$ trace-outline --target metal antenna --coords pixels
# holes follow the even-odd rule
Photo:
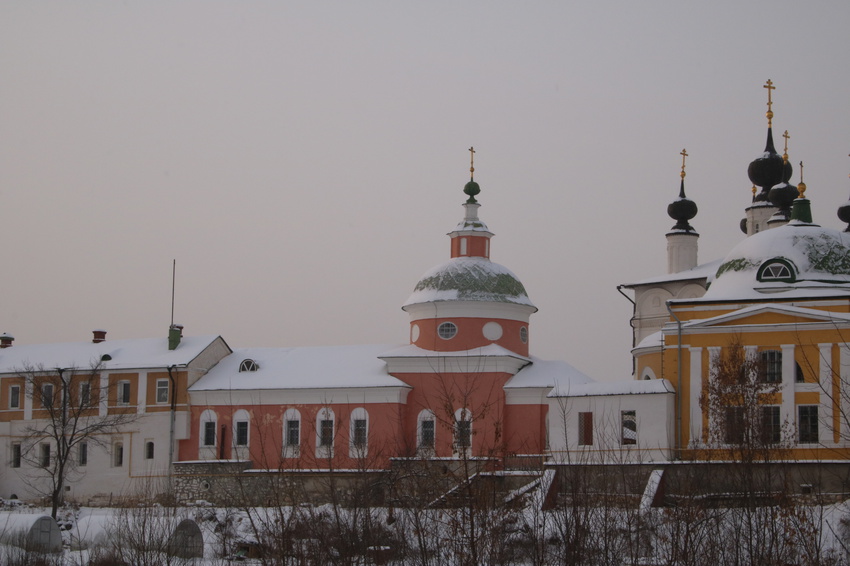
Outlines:
[[[175,295],[176,273],[176,259],[173,259],[172,278],[172,286],[171,309],[171,325],[173,328],[174,322],[174,313]]]

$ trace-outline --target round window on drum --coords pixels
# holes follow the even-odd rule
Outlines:
[[[437,331],[438,335],[441,339],[448,340],[453,338],[456,336],[458,329],[454,323],[450,322],[442,322],[438,327]]]

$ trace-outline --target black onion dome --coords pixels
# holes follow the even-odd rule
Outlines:
[[[480,193],[480,187],[478,183],[471,179],[464,187],[463,192],[469,196],[467,203],[476,203],[477,201],[475,198],[476,195]]]
[[[747,234],[747,227],[748,221],[746,217],[741,219],[739,226],[741,230],[744,234]]]
[[[769,190],[768,196],[771,203],[775,206],[781,209],[786,209],[790,210],[794,200],[799,196],[798,188],[783,181]]]
[[[843,222],[848,223],[848,227],[845,230],[845,232],[850,232],[850,199],[849,201],[839,207],[837,213],[839,219]]]
[[[672,230],[694,231],[694,228],[690,225],[688,221],[694,218],[698,211],[696,203],[685,196],[684,187],[684,181],[682,180],[679,197],[674,201],[668,205],[667,212],[670,217],[678,222],[673,226]]]
[[[761,193],[756,196],[754,200],[767,200],[767,192],[774,186],[790,178],[792,172],[790,168],[790,163],[785,162],[781,156],[777,154],[773,143],[772,128],[768,128],[767,140],[764,153],[749,164],[748,171],[749,178],[752,183],[762,188]]]

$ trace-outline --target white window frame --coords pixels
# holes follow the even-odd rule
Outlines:
[[[352,411],[350,418],[349,435],[349,456],[353,458],[362,458],[368,455],[369,435],[370,429],[369,416],[367,410],[361,406]],[[356,423],[359,421],[365,421],[365,437],[361,446],[356,443]]]
[[[112,446],[112,467],[117,468],[123,468],[125,459],[124,446],[123,441],[115,441]]]
[[[119,380],[116,385],[116,405],[125,406],[129,406],[132,398],[131,385],[129,380]],[[127,391],[125,396],[124,391]]]
[[[153,439],[146,439],[144,443],[144,456],[143,454],[145,460],[154,460],[156,455],[156,448],[155,443]]]
[[[78,391],[78,403],[80,407],[90,407],[92,404],[91,387],[91,383],[88,381],[84,381],[79,384]]]
[[[156,380],[155,399],[156,404],[168,404],[170,399],[170,380],[165,378],[159,378]],[[161,394],[164,390],[164,395],[161,399]]]
[[[323,407],[317,412],[316,419],[316,457],[323,458],[329,458],[333,457],[333,452],[336,429],[336,421],[334,411],[328,407]],[[322,423],[327,420],[332,421],[330,443],[322,445],[323,435],[323,428]]]
[[[250,414],[245,409],[241,409],[235,412],[232,421],[232,444],[234,457],[243,458],[247,456],[245,452],[249,449],[250,443]],[[239,443],[239,432],[240,422],[245,426],[245,443]]]
[[[41,383],[41,396],[40,398],[41,408],[45,409],[52,408],[55,402],[55,386],[51,383]],[[49,396],[45,393],[49,388],[50,394],[49,393],[50,403],[45,403],[45,398]]]
[[[22,444],[19,442],[13,442],[11,445],[11,449],[10,468],[20,468],[22,461],[23,457]]]
[[[50,443],[39,443],[39,467],[48,468],[51,464],[52,457]]]
[[[11,385],[9,389],[9,409],[21,409],[21,385]]]
[[[83,467],[87,466],[88,462],[88,442],[81,442],[77,448],[77,464],[79,467]]]
[[[199,457],[203,459],[214,459],[217,455],[217,448],[219,439],[218,428],[218,422],[217,413],[211,409],[207,409],[201,413],[199,420]],[[212,423],[213,437],[213,444],[205,444],[207,423]]]
[[[300,412],[294,408],[290,408],[285,411],[283,418],[283,458],[296,458],[300,457],[300,449],[302,434],[302,425]],[[298,429],[297,443],[289,444],[289,422],[296,422]]]

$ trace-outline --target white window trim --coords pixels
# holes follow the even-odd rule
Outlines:
[[[123,468],[125,463],[126,457],[125,449],[123,441],[115,441],[112,446],[112,467],[117,468]],[[121,460],[119,464],[118,459],[119,451],[120,451]]]
[[[9,409],[21,409],[21,385],[11,385],[9,389]],[[13,405],[12,402],[13,398],[12,391],[17,389],[17,403]]]
[[[234,456],[241,458],[248,456],[244,452],[248,450],[251,438],[250,415],[247,410],[241,409],[233,415],[232,422],[231,443],[234,450]],[[243,422],[246,423],[247,429],[246,443],[241,445],[237,444],[237,430],[238,424]]]
[[[116,405],[123,406],[128,406],[131,404],[132,396],[131,385],[129,380],[119,380],[116,385]],[[122,389],[126,388],[128,392],[126,401],[123,400],[124,395],[122,393]]]
[[[353,458],[362,458],[368,455],[370,425],[368,413],[365,408],[359,407],[352,411],[350,418],[349,435],[349,456]],[[356,446],[355,441],[355,421],[364,420],[366,421],[365,441],[363,446]]]
[[[316,458],[332,458],[335,439],[336,428],[337,424],[333,410],[327,406],[318,411],[316,418]],[[332,429],[330,446],[321,446],[322,428],[321,424],[323,420],[331,420],[333,424]]]
[[[303,431],[301,415],[297,409],[291,408],[286,410],[283,416],[283,458],[299,458]],[[290,421],[298,421],[298,444],[288,444],[288,428],[287,423]]]
[[[159,378],[156,380],[155,393],[155,400],[156,404],[168,404],[170,401],[170,380],[163,378]],[[165,400],[160,401],[159,397],[160,387],[161,384],[164,384],[165,396]]]
[[[218,420],[216,412],[211,409],[206,409],[201,415],[199,421],[199,457],[202,459],[213,459],[217,457],[217,448],[219,440],[218,425]],[[212,445],[205,444],[205,435],[206,423],[213,423],[214,435],[214,441]]]

